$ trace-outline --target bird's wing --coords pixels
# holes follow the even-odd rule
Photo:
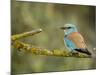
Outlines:
[[[66,37],[70,40],[71,40],[78,49],[86,49],[87,47],[84,41],[84,39],[81,34],[77,32],[74,32],[70,34]]]

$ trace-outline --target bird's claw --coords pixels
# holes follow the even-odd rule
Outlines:
[[[71,52],[72,56],[78,56],[80,54],[77,52]]]

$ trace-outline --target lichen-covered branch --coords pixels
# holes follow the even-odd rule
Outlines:
[[[64,50],[60,50],[56,49],[57,50],[52,50],[44,49],[32,46],[33,45],[26,44],[22,42],[15,40],[17,41],[13,42],[13,46],[19,50],[19,51],[24,50],[28,52],[32,53],[36,55],[42,55],[51,56],[55,56],[68,57],[78,57],[83,58],[84,57],[88,57],[88,56],[80,53],[76,54],[73,54],[68,52]]]
[[[36,47],[35,47],[32,45],[21,42],[16,39],[19,39],[25,37],[31,36],[35,34],[39,33],[43,30],[40,29],[36,29],[38,30],[32,30],[34,31],[27,32],[20,34],[18,34],[11,36],[11,42],[14,47],[19,50],[19,51],[24,50],[28,52],[32,53],[36,55],[41,55],[52,56],[56,56],[69,57],[89,57],[87,55],[79,53],[75,54],[73,54],[66,51],[68,50],[57,50],[59,49],[54,50],[56,49],[52,50],[44,49]]]
[[[19,34],[18,34],[11,36],[11,40],[14,41],[21,38],[31,36],[41,32],[43,30],[41,29],[37,29],[35,30],[31,30],[33,31],[26,32]]]

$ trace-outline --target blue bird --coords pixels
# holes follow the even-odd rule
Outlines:
[[[77,52],[86,53],[84,54],[90,55],[92,54],[88,51],[85,41],[84,43],[84,38],[83,37],[78,31],[75,25],[73,24],[66,24],[62,27],[60,28],[63,29],[65,33],[64,36],[64,43],[67,48],[69,48],[69,51],[73,53],[73,54]]]

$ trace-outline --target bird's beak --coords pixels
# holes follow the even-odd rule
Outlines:
[[[67,28],[63,26],[64,27],[61,27],[59,28],[65,30]]]

